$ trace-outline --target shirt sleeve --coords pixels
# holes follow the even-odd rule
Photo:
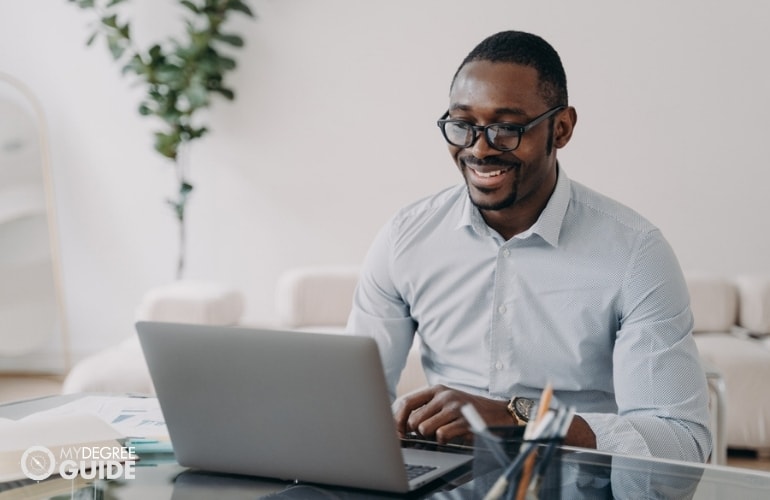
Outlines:
[[[410,315],[409,306],[405,303],[394,282],[392,270],[392,255],[391,222],[382,229],[375,239],[364,262],[354,296],[351,310],[346,329],[349,334],[373,337],[377,342],[387,381],[391,400],[395,400],[396,388],[414,338],[416,323]]]
[[[613,354],[613,374],[618,414],[581,414],[596,434],[598,450],[610,452],[704,462],[711,452],[710,416],[708,410],[708,390],[705,375],[692,334],[693,320],[685,281],[673,251],[658,231],[653,231],[642,239],[625,275],[621,300],[621,317]]]

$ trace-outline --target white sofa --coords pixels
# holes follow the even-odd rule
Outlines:
[[[766,340],[751,339],[748,334],[770,334],[770,277],[732,279],[704,276],[687,276],[695,322],[695,339],[703,359],[707,362],[712,384],[722,382],[726,393],[721,400],[726,409],[719,441],[731,448],[753,450],[762,455],[770,454],[770,392],[763,387],[770,378],[770,337]],[[276,290],[276,307],[280,328],[339,333],[344,329],[358,275],[355,267],[319,267],[295,269],[285,273],[278,282]],[[150,291],[139,307],[138,319],[218,324],[237,324],[243,309],[242,297],[238,292],[221,286],[183,283]],[[136,336],[132,335],[120,345],[94,355],[75,366],[65,381],[64,392],[128,392],[153,393],[152,387]],[[420,365],[418,349],[414,345],[398,388],[398,393],[403,394],[427,384]]]
[[[770,391],[766,387],[770,377],[770,277],[746,276],[730,278],[717,276],[689,275],[687,280],[694,320],[694,336],[702,358],[720,371],[724,380],[726,397],[725,406],[726,443],[729,448],[753,450],[760,456],[770,456]]]
[[[136,311],[136,320],[179,322],[220,325],[236,325],[241,318],[244,308],[244,300],[241,292],[225,285],[207,282],[180,281],[152,289],[144,295]],[[78,362],[65,377],[62,389],[63,394],[86,392],[151,394],[155,393],[136,332],[128,334],[121,343],[94,354]],[[127,332],[133,332],[133,325],[126,325]]]

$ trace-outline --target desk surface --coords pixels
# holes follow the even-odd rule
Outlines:
[[[749,499],[770,499],[770,474],[746,469],[601,454],[573,448],[561,448],[554,456],[554,462],[543,484],[553,498],[575,499],[616,498],[691,498],[701,500],[732,498]],[[50,498],[75,491],[73,498],[152,499],[214,499],[223,500],[249,498],[294,499],[331,498],[355,499],[380,498],[374,493],[283,482],[257,478],[194,471],[178,466],[171,454],[142,456],[136,466],[136,478],[107,481],[64,480],[57,477],[36,484],[27,480],[16,483],[27,491],[36,488],[35,496],[17,498]],[[451,480],[422,491],[417,498],[444,499],[482,498],[499,474],[499,470],[479,468],[477,462],[472,470],[467,470]],[[0,417],[13,418],[61,404],[78,396],[59,398],[49,398],[0,406]],[[0,499],[16,492],[7,485],[0,484]],[[386,495],[381,498],[394,498]]]

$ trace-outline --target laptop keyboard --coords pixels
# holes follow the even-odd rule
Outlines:
[[[405,464],[408,480],[412,481],[411,480],[416,478],[431,471],[437,469],[434,466],[420,465]]]

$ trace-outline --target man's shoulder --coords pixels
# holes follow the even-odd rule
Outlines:
[[[598,192],[580,183],[571,180],[571,202],[578,213],[584,216],[589,216],[594,220],[602,221],[608,224],[615,224],[625,227],[628,231],[647,233],[657,231],[657,227],[645,217],[635,210],[624,204],[608,196]]]

